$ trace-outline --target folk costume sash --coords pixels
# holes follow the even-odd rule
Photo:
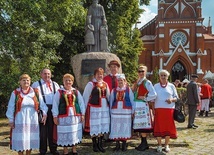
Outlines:
[[[85,124],[85,129],[83,129],[87,132],[90,132],[90,107],[100,107],[102,106],[101,102],[102,98],[106,98],[106,94],[107,84],[104,82],[102,82],[102,86],[97,82],[93,82],[93,86],[91,94],[89,100],[86,110],[85,119],[86,117]]]
[[[121,91],[117,91],[116,89],[113,89],[114,97],[114,99],[111,109],[117,109],[118,103],[120,101],[124,102],[123,103],[123,109],[132,109],[132,105],[129,97],[129,89],[127,86],[126,89]]]
[[[66,117],[68,116],[69,108],[69,107],[73,107],[73,111],[75,116],[81,116],[81,111],[78,101],[78,92],[76,90],[71,93],[73,94],[66,94],[66,91],[62,90],[58,90],[60,94],[59,104],[58,109],[59,107],[59,117]]]
[[[142,100],[138,99],[138,96],[144,96],[146,97],[148,93],[148,90],[146,88],[146,83],[147,79],[143,79],[145,80],[142,80],[137,83],[137,87],[134,98],[136,104],[135,111],[135,117],[133,123],[133,129],[152,129],[152,120],[150,112],[149,104],[144,100]]]

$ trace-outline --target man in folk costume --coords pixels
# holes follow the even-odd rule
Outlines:
[[[109,104],[108,104],[110,93],[107,83],[103,81],[104,70],[101,68],[97,68],[94,72],[94,78],[92,81],[88,82],[85,88],[83,93],[83,97],[85,104],[86,109],[85,122],[85,126],[84,131],[89,132],[92,138],[93,146],[93,151],[95,152],[102,151],[100,152],[105,152],[105,150],[102,145],[102,142],[103,134],[108,133],[109,133],[110,123]],[[98,137],[98,144],[96,141]]]
[[[108,65],[108,66],[110,70],[110,74],[106,75],[103,79],[108,85],[109,89],[110,89],[110,93],[111,93],[112,89],[117,88],[118,84],[117,77],[120,66],[119,62],[116,60],[112,60]],[[104,139],[108,141],[110,140],[109,138],[109,134],[104,134]]]
[[[154,104],[150,103],[155,99],[157,95],[153,86],[151,82],[147,78],[146,80],[147,67],[144,65],[140,65],[138,68],[138,80],[134,83],[133,87],[133,91],[135,95],[135,113],[134,117],[133,126],[134,132],[140,132],[141,136],[141,141],[140,145],[135,148],[139,151],[143,151],[150,148],[149,147],[147,141],[147,133],[149,133],[153,132],[153,125],[152,116],[150,108]]]
[[[50,152],[54,155],[59,155],[59,153],[57,150],[57,144],[54,142],[53,137],[54,129],[56,129],[56,126],[54,125],[53,118],[51,110],[52,109],[53,97],[55,93],[59,88],[59,85],[55,82],[51,80],[51,71],[47,68],[46,68],[42,70],[40,76],[41,74],[41,78],[40,80],[33,83],[32,86],[33,88],[37,88],[42,95],[43,99],[43,100],[46,104],[48,108],[46,125],[40,124],[40,155],[45,155],[47,151],[47,145],[49,145]],[[47,140],[48,138],[48,142],[47,144]]]
[[[126,141],[131,138],[132,124],[132,117],[134,113],[134,108],[133,108],[135,103],[134,100],[134,95],[132,91],[127,85],[126,81],[125,76],[124,74],[118,74],[117,78],[118,82],[118,87],[113,89],[110,96],[110,106],[111,122],[110,139],[112,139],[116,141],[116,146],[114,150],[115,151],[119,151],[120,147],[120,141],[122,141],[122,151],[126,151],[127,149],[127,145]]]
[[[110,93],[113,88],[117,88],[118,85],[117,76],[120,66],[119,62],[116,60],[112,60],[108,65],[108,66],[110,70],[110,74],[104,77],[103,80],[108,84],[110,91]]]

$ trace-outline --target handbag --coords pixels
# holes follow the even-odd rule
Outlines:
[[[173,113],[174,120],[178,122],[178,123],[182,123],[185,122],[185,116],[182,111],[181,109],[174,109],[174,115]]]

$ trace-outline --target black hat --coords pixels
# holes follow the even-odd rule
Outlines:
[[[198,78],[198,75],[194,74],[192,74],[191,77],[194,78]]]

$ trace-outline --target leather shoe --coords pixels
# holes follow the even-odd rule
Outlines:
[[[193,129],[197,129],[197,127],[191,126],[187,126],[188,129],[191,129],[189,128]]]
[[[197,129],[198,127],[198,126],[194,124],[192,126],[196,127]]]

